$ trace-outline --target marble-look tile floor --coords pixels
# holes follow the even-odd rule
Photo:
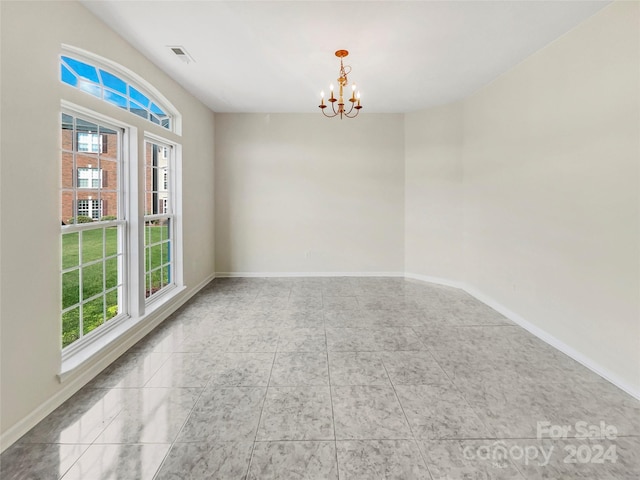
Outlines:
[[[341,278],[217,279],[0,456],[0,479],[160,480],[177,479],[267,480],[558,479],[637,480],[640,476],[640,403],[465,293],[455,289],[394,278]],[[589,429],[601,438],[575,438]]]

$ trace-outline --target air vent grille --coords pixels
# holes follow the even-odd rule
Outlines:
[[[188,64],[188,63],[195,62],[194,61],[193,57],[189,54],[183,46],[178,45],[176,46],[168,46],[169,49],[180,59],[184,62]]]

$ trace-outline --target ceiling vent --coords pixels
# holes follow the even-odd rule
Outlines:
[[[194,60],[184,47],[180,46],[168,46],[168,47],[179,59],[188,64],[189,63],[194,62]]]

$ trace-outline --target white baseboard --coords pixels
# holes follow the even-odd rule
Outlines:
[[[464,284],[460,282],[443,278],[410,273],[405,273],[405,278],[412,279],[435,284],[452,287],[460,289],[464,289]]]
[[[261,278],[284,277],[403,277],[405,276],[404,272],[216,272],[216,278]]]
[[[78,391],[105,368],[112,363],[172,314],[212,280],[216,277],[211,274],[186,294],[176,298],[176,300],[167,304],[167,308],[144,320],[130,330],[125,337],[92,357],[80,366],[65,375],[63,386],[56,393],[18,422],[0,435],[0,453],[6,449],[14,443],[38,423]]]
[[[465,283],[437,277],[432,277],[418,274],[406,273],[405,277],[426,282],[458,288],[463,290],[472,296],[503,315],[507,318],[548,344],[576,361],[635,398],[640,400],[640,389],[633,386],[608,369],[599,364],[592,359],[552,335],[524,318],[474,287]]]

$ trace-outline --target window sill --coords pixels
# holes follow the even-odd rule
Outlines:
[[[144,315],[136,318],[126,317],[114,320],[114,324],[110,327],[92,337],[84,345],[80,345],[69,353],[63,352],[61,368],[58,377],[60,384],[64,382],[80,367],[99,354],[115,348],[122,344],[123,336],[136,327],[141,327],[155,319],[159,318],[165,310],[169,312],[173,310],[161,308],[167,306],[186,289],[184,285],[172,289],[148,304]]]

